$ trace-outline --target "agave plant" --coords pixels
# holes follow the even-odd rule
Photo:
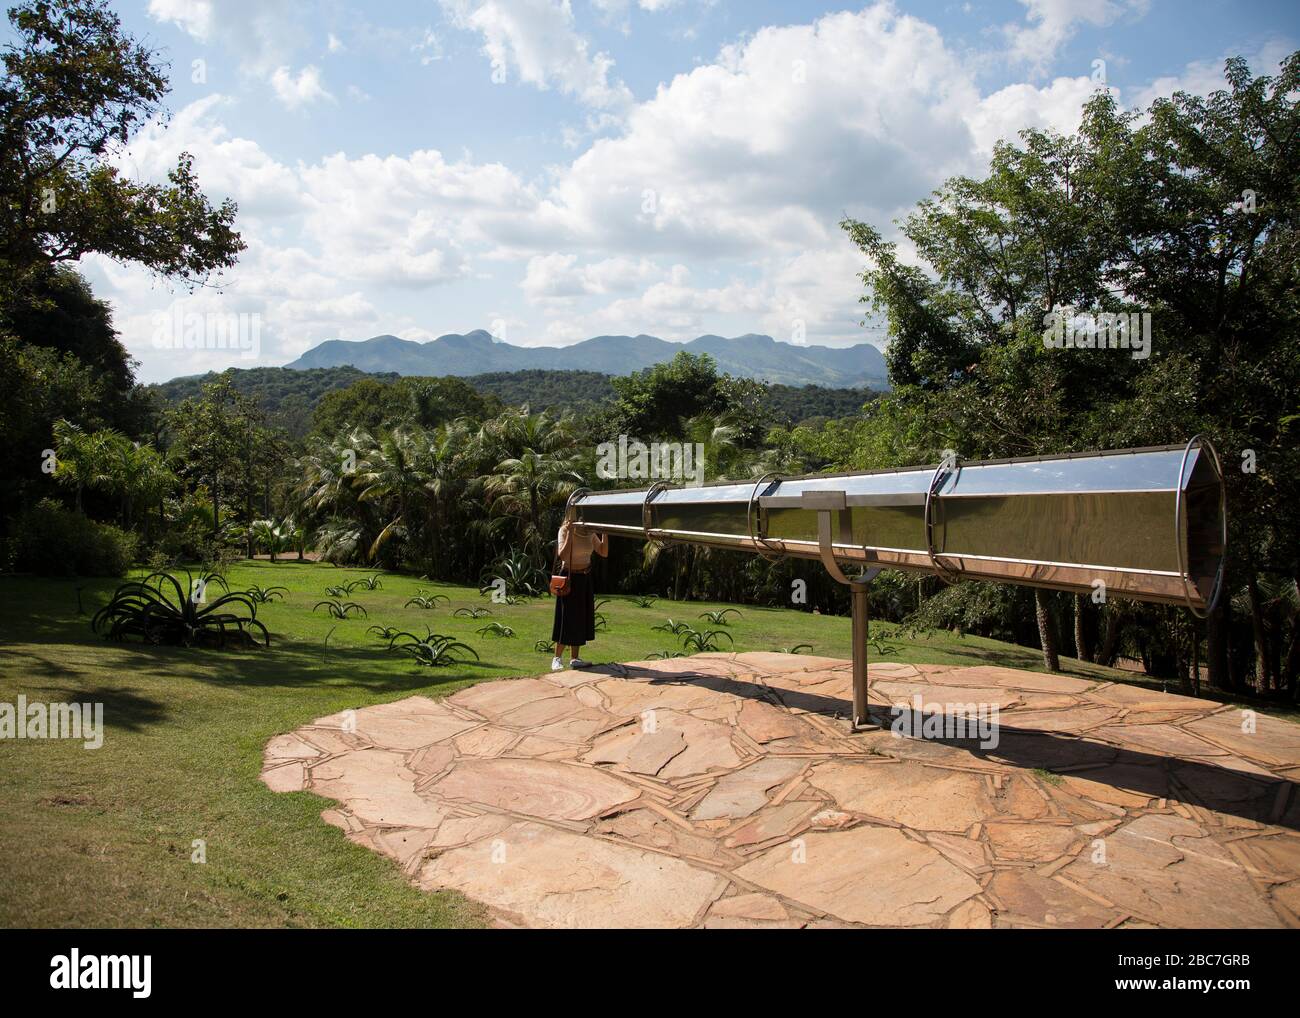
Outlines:
[[[798,654],[806,650],[810,651],[814,649],[812,644],[802,643],[790,648],[782,648],[776,652],[788,654]]]
[[[534,645],[534,650],[539,653],[551,654],[554,648],[554,644],[551,641],[543,640],[537,640]]]
[[[401,631],[395,627],[387,626],[372,625],[365,631],[368,633],[374,633],[378,638],[391,642]]]
[[[646,656],[648,660],[659,660],[685,657],[686,655],[681,651],[666,651],[654,652]]]
[[[287,588],[280,586],[263,587],[256,585],[252,585],[246,592],[256,603],[261,604],[269,603],[277,596],[282,600],[287,592]]]
[[[510,638],[515,636],[515,631],[510,627],[494,621],[475,631],[480,635],[487,636]]]
[[[652,608],[657,602],[656,598],[648,596],[634,596],[633,601],[637,607],[645,609]]]
[[[420,665],[432,667],[445,667],[463,660],[458,654],[466,652],[478,660],[480,656],[468,645],[458,641],[453,637],[434,633],[426,626],[426,637],[420,638],[408,632],[399,632],[390,640],[389,649],[408,654]]]
[[[609,629],[609,623],[607,617],[602,613],[597,610],[594,614],[594,627],[596,631],[603,631]]]
[[[734,646],[734,641],[729,633],[722,630],[710,630],[698,631],[689,627],[679,634],[681,638],[683,650],[689,651],[693,653],[701,653],[719,650],[718,637],[724,637]]]
[[[334,585],[326,588],[325,592],[328,597],[334,599],[341,599],[348,596],[351,592],[347,585]]]
[[[256,618],[256,601],[247,591],[228,591],[208,604],[202,598],[207,583],[201,576],[198,582],[187,572],[188,592],[171,573],[159,572],[120,586],[111,599],[92,619],[92,629],[116,640],[134,636],[153,644],[189,646],[216,643],[223,645],[230,634],[237,633],[244,642],[255,643],[254,630],[261,633],[265,645],[269,646],[269,632]]]
[[[382,586],[380,574],[374,574],[374,575],[354,581],[356,587],[370,591],[378,590]],[[350,588],[354,584],[349,584]]]
[[[492,609],[476,607],[462,607],[453,612],[453,617],[464,617],[475,620],[479,619],[492,614]]]
[[[682,621],[678,622],[668,617],[665,623],[651,628],[655,631],[659,631],[679,635],[692,628],[688,622]]]
[[[357,602],[343,602],[337,599],[319,601],[313,608],[313,612],[324,605],[328,614],[336,619],[343,620],[349,618],[350,614],[355,611],[363,618],[369,616],[365,608]]]
[[[730,612],[736,614],[738,618],[741,617],[741,613],[736,609],[732,608],[726,608],[716,611],[706,611],[697,616],[700,618],[706,618],[711,623],[715,625],[728,625],[727,616]]]
[[[439,603],[450,603],[450,598],[444,595],[438,594],[429,595],[417,594],[408,600],[404,607],[409,607],[413,605],[424,610],[430,610],[437,607]]]
[[[504,595],[518,598],[540,596],[547,588],[548,576],[529,555],[521,551],[513,550],[497,561],[490,569],[487,580],[481,583],[481,593],[498,588]]]

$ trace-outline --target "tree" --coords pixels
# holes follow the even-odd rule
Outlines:
[[[229,199],[214,209],[199,189],[189,154],[181,154],[166,183],[128,181],[107,159],[114,147],[127,144],[135,131],[158,112],[169,85],[155,53],[121,30],[120,21],[104,0],[30,0],[8,11],[16,40],[3,49],[4,74],[0,81],[0,275],[10,288],[25,282],[32,272],[96,253],[121,261],[142,264],[163,276],[192,284],[203,282],[215,270],[232,265],[245,244],[231,228],[237,208]]]
[[[194,482],[205,484],[211,501],[213,541],[219,540],[221,532],[221,511],[223,502],[234,503],[243,493],[248,479],[247,458],[255,439],[250,438],[250,430],[260,415],[251,400],[235,391],[228,377],[205,384],[199,397],[187,399],[166,414],[167,427],[171,437],[170,457],[180,465],[180,472]]]
[[[876,228],[848,219],[841,225],[869,260],[864,300],[886,318],[892,337],[888,358],[895,393],[888,401],[888,454],[931,459],[948,447],[969,458],[1180,442],[1205,431],[1228,456],[1229,588],[1249,590],[1260,570],[1294,579],[1300,574],[1300,552],[1294,538],[1300,515],[1300,452],[1289,429],[1300,370],[1300,52],[1288,57],[1276,78],[1253,78],[1242,59],[1226,63],[1227,88],[1205,98],[1178,93],[1143,111],[1122,111],[1105,91],[1088,101],[1079,133],[1067,137],[1036,130],[1021,132],[1021,144],[999,143],[984,179],[953,178],[900,224],[923,264],[907,265]],[[1152,345],[1147,359],[1122,350],[1047,349],[1042,339],[1049,313],[1150,314]],[[1229,688],[1227,597],[1208,630],[1211,682]],[[1266,646],[1256,657],[1256,685],[1270,683],[1273,654],[1265,598],[1247,597],[1253,632]],[[1048,667],[1054,653],[1050,614],[1041,601],[1036,612]],[[1253,472],[1235,466],[1258,461]]]

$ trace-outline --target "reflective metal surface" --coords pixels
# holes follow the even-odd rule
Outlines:
[[[1090,593],[1099,580],[1110,595],[1186,605],[1198,614],[1208,611],[1219,593],[1225,534],[1222,471],[1212,446],[1198,438],[1183,446],[908,468],[899,470],[676,488],[656,487],[585,494],[573,501],[578,526],[619,535],[818,558],[818,511],[833,513],[833,558],[846,565],[882,566]]]

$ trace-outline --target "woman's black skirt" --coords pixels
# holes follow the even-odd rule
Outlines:
[[[562,597],[556,597],[552,641],[566,646],[580,646],[595,639],[595,621],[594,596],[590,573],[575,573],[570,576],[569,593]]]

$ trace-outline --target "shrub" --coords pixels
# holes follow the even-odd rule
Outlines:
[[[78,512],[66,508],[54,499],[45,499],[16,516],[11,522],[6,558],[13,570],[53,576],[123,576],[136,558],[138,536],[111,525],[97,522]]]

